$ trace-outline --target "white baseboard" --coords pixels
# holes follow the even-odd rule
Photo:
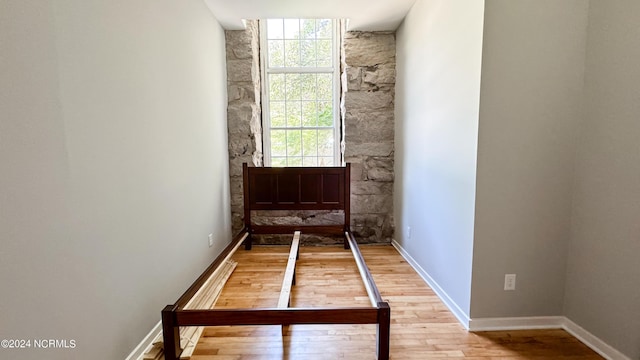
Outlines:
[[[566,317],[562,328],[565,330],[603,357],[608,360],[632,360],[628,357],[612,347],[597,337],[573,322]]]
[[[160,320],[154,327],[132,352],[127,356],[125,360],[140,360],[145,352],[145,351],[152,343],[155,339],[162,331],[162,324]]]
[[[565,318],[562,316],[543,316],[541,317],[519,317],[497,318],[472,318],[470,322],[469,331],[491,331],[514,330],[541,329],[562,329]]]
[[[431,288],[464,327],[465,329],[469,329],[470,318],[457,304],[439,285],[402,247],[396,240],[392,240],[392,244],[401,255],[414,269],[420,276]]]

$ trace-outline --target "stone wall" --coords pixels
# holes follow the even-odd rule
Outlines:
[[[343,90],[341,102],[344,134],[343,138],[344,160],[352,164],[351,227],[361,243],[389,243],[393,236],[393,192],[395,53],[395,35],[390,32],[347,32],[344,36],[342,73]],[[248,21],[246,31],[226,31],[229,105],[228,110],[229,148],[231,184],[231,203],[234,235],[243,227],[242,162],[262,167],[262,151],[260,97],[259,27],[257,21]],[[304,212],[274,212],[257,214],[260,223],[277,224],[284,221],[309,225],[319,222],[328,223],[340,221],[342,214],[322,213],[311,215]],[[305,244],[340,243],[342,238],[303,237]],[[290,243],[290,236],[256,237],[256,243]]]
[[[261,125],[259,39],[259,30],[258,21],[247,21],[247,30],[225,31],[226,47],[227,75],[228,102],[227,115],[231,198],[232,226],[233,234],[239,233],[243,226],[243,201],[242,178],[242,164],[246,162],[253,166],[262,166],[262,129]]]
[[[395,35],[391,32],[346,32],[343,41],[343,87],[342,115],[344,120],[344,157],[346,162],[352,163],[351,188],[352,230],[361,242],[390,242],[394,234],[393,206],[394,126],[395,66]]]

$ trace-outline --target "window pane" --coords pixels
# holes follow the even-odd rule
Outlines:
[[[284,31],[285,39],[299,39],[299,29],[300,31],[299,24],[299,20],[297,19],[284,19]]]
[[[316,157],[304,157],[303,160],[303,166],[318,166],[318,158]]]
[[[284,67],[284,42],[281,40],[268,40],[268,51],[269,67]]]
[[[270,19],[268,20],[267,21],[267,35],[268,39],[283,39],[283,20],[281,19]]]
[[[318,160],[318,166],[335,166],[334,163],[334,158],[332,157],[319,157]]]
[[[300,80],[301,100],[316,100],[316,86],[317,88],[316,80],[317,74],[301,74],[299,80]]]
[[[286,74],[285,76],[286,100],[301,100],[301,93],[300,74]]]
[[[315,20],[313,19],[301,19],[300,22],[300,26],[302,33],[302,34],[301,38],[306,39],[315,39],[316,29]]]
[[[306,67],[316,67],[316,42],[313,40],[304,40],[300,42],[301,46],[301,66]]]
[[[302,134],[303,154],[305,157],[312,156],[317,156],[317,130],[302,130]]]
[[[317,74],[317,96],[318,100],[327,100],[332,101],[333,85],[333,74]]]
[[[286,156],[286,130],[271,130],[270,135],[271,133],[271,152],[272,156]]]
[[[269,74],[269,96],[270,100],[276,100],[278,101],[285,100],[285,74]]]
[[[318,126],[324,127],[329,126],[333,126],[333,107],[332,103],[327,101],[318,102]]]
[[[289,157],[288,160],[288,166],[294,166],[298,167],[303,166],[302,159],[302,157]]]
[[[287,166],[287,162],[285,157],[273,157],[272,155],[271,162],[271,166],[274,167],[285,167]]]
[[[269,104],[269,108],[270,114],[269,114],[271,122],[271,127],[286,127],[285,108],[285,102],[279,101],[271,101]]]
[[[297,130],[287,130],[287,157],[296,156],[302,156],[302,146],[301,131]]]
[[[316,22],[317,34],[317,38],[327,39],[331,39],[333,37],[332,24],[332,20],[330,19],[318,19]]]
[[[318,155],[323,156],[333,156],[333,148],[334,150],[333,141],[333,133],[334,135],[333,129],[322,129],[318,131]]]
[[[313,127],[317,126],[317,121],[318,115],[316,103],[315,101],[306,101],[302,103],[302,127]]]
[[[292,101],[286,103],[287,118],[287,122],[286,127],[301,127],[301,120],[302,116],[301,109],[301,101]]]
[[[285,67],[300,67],[300,40],[285,40]]]
[[[316,42],[317,48],[317,67],[332,67],[332,40],[319,40]]]

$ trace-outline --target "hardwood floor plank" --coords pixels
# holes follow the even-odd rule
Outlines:
[[[391,305],[391,359],[504,360],[540,359],[590,360],[603,359],[564,330],[536,330],[469,333],[463,328],[436,295],[392,246],[361,246],[361,251],[383,297]],[[268,326],[206,327],[194,352],[192,360],[252,360],[269,359],[306,360],[329,359],[374,360],[376,352],[376,325],[291,325],[283,337],[280,326]],[[291,288],[291,307],[344,306],[369,306],[369,299],[350,251],[337,247],[300,247],[300,255],[296,268],[296,285]],[[276,307],[289,254],[289,247],[254,246],[251,251],[239,250],[232,256],[238,265],[219,297],[216,308],[259,307]]]

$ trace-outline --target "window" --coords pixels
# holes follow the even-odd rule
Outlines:
[[[266,166],[340,166],[339,144],[340,140],[339,123],[339,71],[337,21],[329,19],[269,19],[261,22],[261,38],[263,81],[263,95],[264,161]]]

